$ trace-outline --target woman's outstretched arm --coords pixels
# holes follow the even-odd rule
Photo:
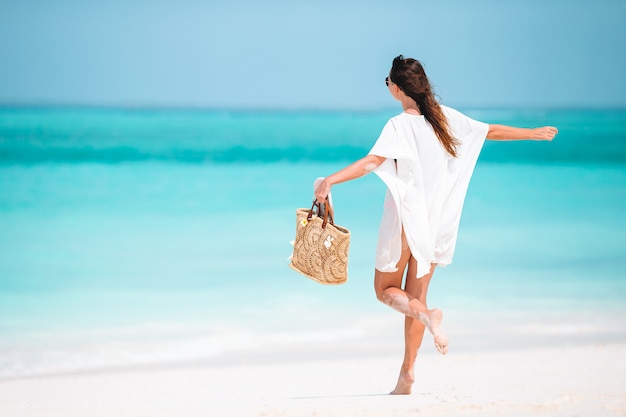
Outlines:
[[[558,132],[557,128],[550,126],[535,128],[521,128],[503,125],[493,124],[495,125],[489,125],[489,130],[487,135],[487,139],[494,140],[552,140]]]
[[[315,191],[315,196],[318,202],[323,202],[329,193],[332,186],[336,184],[359,178],[371,172],[385,161],[386,158],[379,156],[370,154],[335,173],[325,178]]]

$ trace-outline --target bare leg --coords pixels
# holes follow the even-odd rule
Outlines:
[[[418,320],[409,316],[405,316],[405,350],[404,357],[396,387],[391,393],[395,395],[410,394],[415,379],[414,374],[414,367],[418,352],[422,342],[425,329],[425,325]],[[405,285],[405,291],[420,300],[426,306],[426,297],[429,283],[435,268],[433,265],[429,274],[419,279],[407,279]],[[407,277],[414,277],[416,272],[416,263],[412,257],[409,262]]]
[[[412,385],[414,381],[414,366],[418,351],[426,328],[433,334],[436,348],[443,354],[447,353],[447,338],[440,329],[442,314],[439,309],[427,310],[426,299],[429,284],[435,269],[433,264],[429,274],[419,279],[415,278],[417,264],[406,247],[398,264],[398,271],[391,273],[383,273],[376,270],[375,281],[375,287],[378,299],[401,313],[405,314],[405,353],[396,388],[390,394],[410,394]],[[401,290],[402,277],[408,264],[408,268],[405,289]]]
[[[395,395],[406,395],[411,393],[412,386],[415,380],[414,371],[415,360],[424,334],[425,326],[417,320],[407,316],[405,318],[405,352],[403,361],[396,386],[390,394]]]
[[[448,340],[440,327],[443,317],[443,313],[438,309],[429,310],[424,303],[407,292],[396,286],[390,285],[390,279],[386,275],[396,275],[397,273],[383,273],[376,270],[375,277],[375,285],[378,299],[395,310],[400,312],[406,316],[416,319],[425,325],[434,338],[436,348],[440,353],[445,354],[447,353]],[[428,276],[432,276],[432,269]],[[408,279],[416,279],[413,276]]]

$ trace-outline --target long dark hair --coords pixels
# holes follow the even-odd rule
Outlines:
[[[459,142],[449,133],[448,121],[435,97],[434,93],[421,63],[417,60],[400,55],[394,58],[389,78],[394,83],[408,96],[414,100],[419,107],[420,111],[431,125],[437,137],[442,145],[448,153],[455,157],[457,156],[456,148]]]

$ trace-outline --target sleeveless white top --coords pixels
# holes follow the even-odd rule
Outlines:
[[[374,172],[384,181],[387,187],[384,210],[380,228],[375,267],[382,272],[395,272],[402,253],[402,231],[403,227],[411,253],[417,262],[417,279],[428,274],[432,263],[442,266],[452,263],[463,204],[472,173],[489,129],[489,125],[472,119],[449,107],[441,106],[448,121],[451,134],[458,140],[457,157],[452,157],[439,142],[431,126],[423,116],[403,113],[390,119],[384,127],[379,137],[369,153],[387,158]]]

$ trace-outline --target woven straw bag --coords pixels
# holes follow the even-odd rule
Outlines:
[[[311,209],[300,208],[296,210],[296,235],[290,267],[305,276],[321,284],[329,285],[344,284],[347,280],[347,274],[350,233],[348,229],[335,225],[332,208],[327,198],[325,204],[320,205],[314,201]],[[317,212],[313,211],[317,207]]]

